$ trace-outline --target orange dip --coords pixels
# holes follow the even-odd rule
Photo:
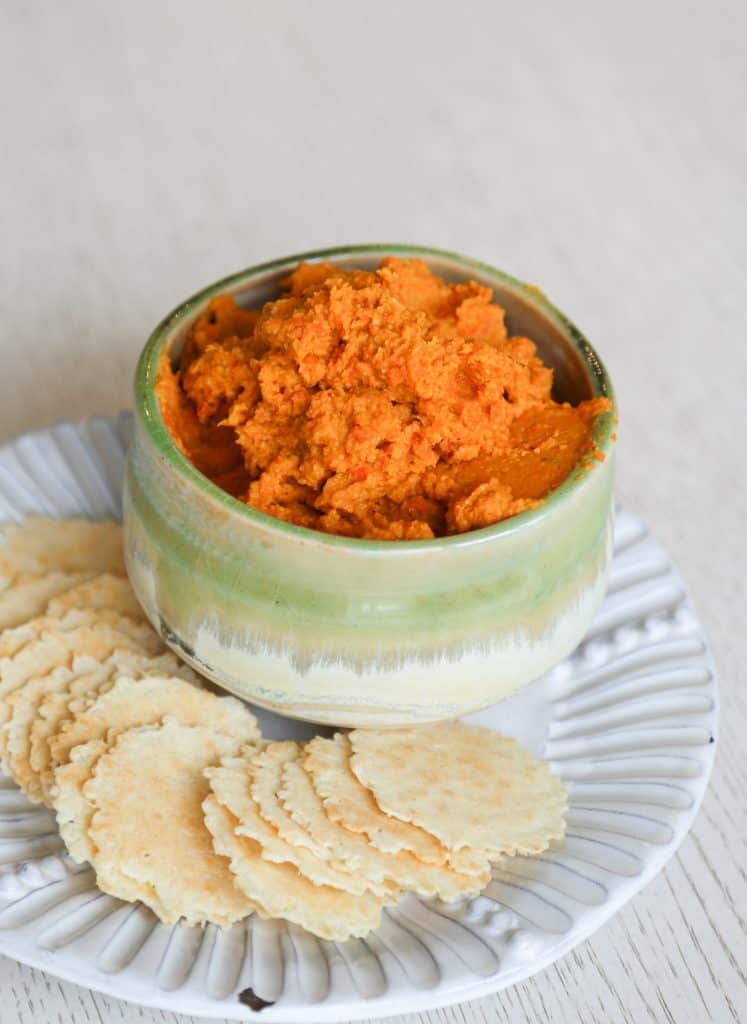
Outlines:
[[[591,434],[595,416],[611,407],[607,399],[588,400],[575,407],[551,400],[552,371],[541,362],[531,339],[507,336],[502,308],[491,302],[492,290],[476,283],[448,284],[433,274],[422,261],[387,258],[376,271],[344,271],[330,264],[300,264],[286,281],[284,295],[261,310],[241,310],[227,294],[214,298],[189,333],[177,371],[164,356],[155,386],[166,425],[181,451],[215,483],[254,508],[284,520],[332,534],[388,540],[429,538],[481,528],[536,506],[561,483],[583,455],[594,450]]]

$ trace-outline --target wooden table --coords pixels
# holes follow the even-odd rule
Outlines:
[[[344,241],[403,240],[462,250],[538,283],[595,340],[616,380],[621,404],[619,494],[624,504],[644,516],[676,557],[712,639],[722,678],[722,724],[716,773],[694,830],[668,868],[606,927],[546,972],[498,996],[406,1020],[413,1022],[723,1022],[747,1020],[746,853],[745,542],[745,431],[747,252],[747,7],[740,0],[699,5],[663,2],[529,4],[416,2],[368,5],[338,2],[82,2],[21,4],[3,0],[0,39],[3,115],[0,209],[2,304],[0,440],[54,421],[127,406],[135,358],[151,326],[176,302],[208,281],[260,259]],[[0,963],[1,1023],[187,1021],[104,998],[3,959]]]

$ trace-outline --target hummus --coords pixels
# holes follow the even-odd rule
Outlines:
[[[243,310],[227,294],[214,298],[189,333],[177,369],[164,357],[155,385],[164,421],[180,450],[211,480],[247,504],[272,516],[316,530],[358,538],[410,540],[460,533],[493,524],[537,505],[560,484],[583,456],[594,452],[592,429],[596,415],[611,407],[607,399],[593,399],[574,407],[551,399],[552,371],[540,360],[531,339],[507,335],[502,308],[491,302],[492,290],[473,282],[451,285],[434,275],[422,261],[387,258],[375,271],[344,271],[330,264],[300,264],[284,284],[283,295],[260,310]]]

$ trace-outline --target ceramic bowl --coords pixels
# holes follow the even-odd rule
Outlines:
[[[590,396],[613,396],[610,381],[598,356],[578,330],[535,289],[481,263],[445,252],[408,246],[368,245],[297,255],[245,270],[213,285],[183,303],[157,327],[144,348],[136,374],[134,436],[129,456],[124,505],[126,558],[133,586],[148,616],[170,646],[199,671],[238,696],[285,715],[340,726],[383,727],[454,718],[490,705],[544,673],[570,652],[582,638],[603,597],[611,554],[614,412],[599,416],[594,436],[604,461],[589,457],[539,507],[493,526],[461,535],[423,541],[369,541],[325,535],[272,518],[241,503],[211,483],[178,450],[165,428],[153,389],[161,353],[176,359],[188,329],[213,295],[228,291],[244,306],[258,306],[277,295],[280,281],[301,260],[331,260],[345,267],[374,267],[388,254],[420,257],[448,281],[474,279],[493,288],[512,333],[530,336],[555,372],[555,396],[575,403]]]

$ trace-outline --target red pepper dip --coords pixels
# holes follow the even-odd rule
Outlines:
[[[331,264],[300,264],[285,282],[282,296],[259,310],[242,310],[228,294],[215,297],[191,329],[176,370],[165,356],[159,369],[156,389],[164,421],[178,447],[211,481],[254,508],[291,523],[332,534],[383,540],[416,540],[461,533],[493,524],[538,505],[594,447],[592,433],[595,418],[611,406],[603,397],[574,406],[551,399],[552,370],[542,363],[531,339],[507,335],[503,309],[491,301],[492,290],[475,282],[449,284],[432,273],[423,261],[386,258],[378,269],[345,271]]]

